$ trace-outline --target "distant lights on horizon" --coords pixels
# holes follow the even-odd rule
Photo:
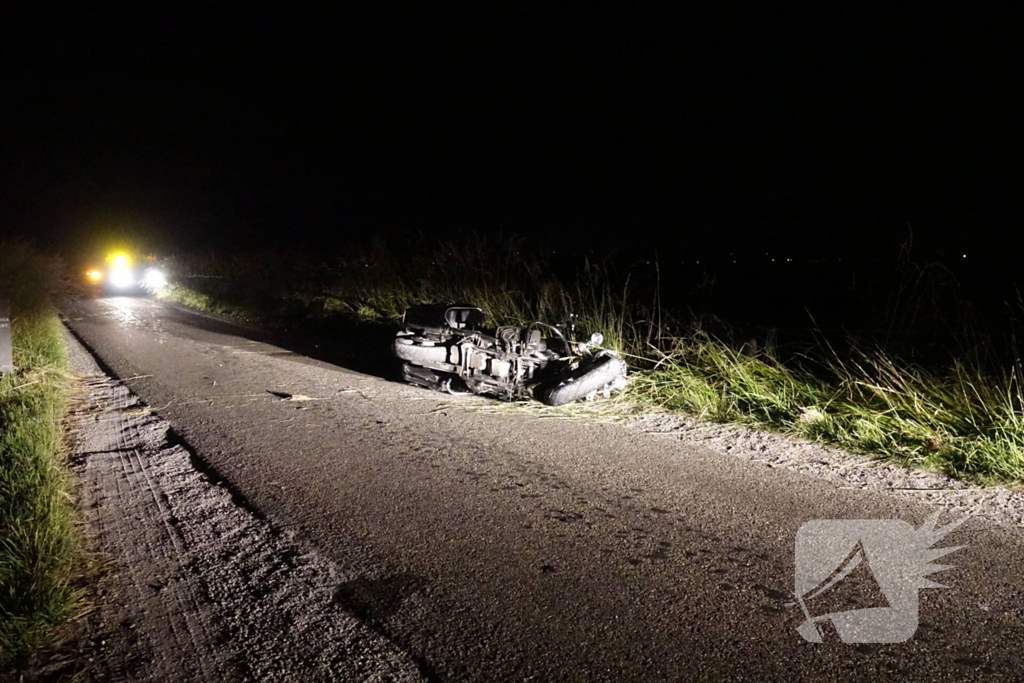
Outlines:
[[[827,257],[819,256],[802,258],[794,257],[770,257],[770,254],[764,254],[769,262],[776,263],[803,263],[818,264],[830,262],[843,262],[843,257],[832,255]],[[709,262],[712,266],[716,263],[727,263],[738,264],[740,259],[726,257],[720,262],[713,259]],[[677,263],[684,265],[688,264],[695,265],[701,264],[705,259],[699,260],[681,260]],[[967,259],[970,255],[962,252],[961,259]],[[745,259],[746,262],[752,262],[757,260],[756,257],[753,259]],[[646,264],[651,264],[653,261],[641,261]],[[729,254],[729,257],[733,257],[735,254]]]
[[[795,262],[799,260],[791,257],[774,257],[769,259],[772,262],[780,261],[781,262]],[[811,263],[818,263],[830,260],[829,258],[821,257],[808,258]],[[837,261],[841,261],[842,257],[833,256],[831,258]],[[966,259],[969,255],[965,253],[961,254],[961,259]],[[694,259],[693,263],[698,264],[702,261]],[[737,263],[737,259],[729,259],[733,263]],[[688,262],[682,259],[681,264],[685,264]],[[765,253],[766,258],[771,255],[769,254]],[[734,256],[730,252],[729,257]]]

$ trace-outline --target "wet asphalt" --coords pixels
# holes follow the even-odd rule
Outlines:
[[[932,577],[950,588],[920,590],[919,628],[907,642],[886,644],[807,643],[796,632],[805,617],[793,602],[795,538],[802,523],[817,519],[904,519],[916,527],[933,511],[926,505],[876,492],[846,490],[795,471],[757,465],[674,437],[639,432],[626,426],[476,410],[494,404],[476,397],[460,399],[401,384],[375,349],[330,363],[304,356],[251,329],[157,300],[123,297],[80,301],[65,312],[71,329],[102,363],[172,425],[177,438],[248,507],[333,562],[341,579],[332,592],[334,603],[412,656],[427,679],[449,681],[851,680],[894,678],[921,680],[1019,679],[1024,654],[1024,547],[1020,531],[970,519],[944,543],[968,546],[939,561],[957,567]],[[860,607],[854,590],[844,609]]]

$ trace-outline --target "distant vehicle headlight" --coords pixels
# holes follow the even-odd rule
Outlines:
[[[135,277],[132,269],[115,267],[110,270],[109,275],[109,282],[111,286],[120,289],[124,289],[132,287],[135,283]]]
[[[100,282],[103,278],[103,272],[94,269],[87,272],[86,275],[89,280],[93,282]]]
[[[150,290],[154,290],[162,288],[167,285],[166,275],[160,270],[155,268],[150,268],[145,271],[143,278],[143,285]]]

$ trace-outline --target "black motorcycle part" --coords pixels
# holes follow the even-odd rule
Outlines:
[[[404,362],[402,370],[403,374],[403,379],[408,382],[434,390],[442,390],[445,380],[454,376],[449,373],[436,372],[430,369]]]
[[[411,307],[405,312],[404,325],[407,330],[421,333],[439,335],[446,330],[476,330],[483,326],[485,318],[483,311],[478,307],[463,305],[454,306],[444,305],[424,304]]]

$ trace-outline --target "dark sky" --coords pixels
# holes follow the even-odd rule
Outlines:
[[[137,2],[135,7],[6,10],[0,37],[3,126],[0,190],[0,230],[55,239],[114,224],[175,246],[293,242],[324,244],[413,228],[436,230],[498,228],[572,235],[614,227],[633,244],[707,249],[785,244],[834,250],[899,241],[910,223],[918,237],[945,248],[992,248],[1000,231],[1018,224],[1009,189],[1017,162],[1014,102],[1022,77],[1008,10],[989,3],[922,3],[910,10],[831,1],[790,13],[753,1],[702,14],[600,14],[591,7],[542,14],[516,9],[458,16],[410,2],[371,14],[282,6],[274,12],[246,4],[212,10]]]

